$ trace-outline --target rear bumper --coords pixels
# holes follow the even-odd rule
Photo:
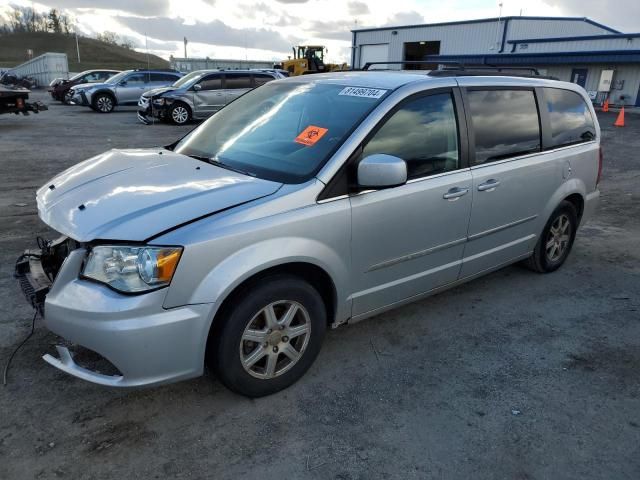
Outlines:
[[[73,251],[66,259],[46,297],[44,304],[44,322],[48,329],[72,344],[89,349],[105,359],[117,369],[118,374],[108,375],[85,367],[76,362],[72,348],[57,346],[58,356],[46,355],[42,358],[51,365],[71,375],[96,384],[115,387],[133,387],[157,385],[199,376],[203,373],[205,351],[213,304],[190,305],[164,310],[163,304],[167,289],[163,289],[141,295],[122,295],[100,284],[78,278],[86,251],[82,248]]]

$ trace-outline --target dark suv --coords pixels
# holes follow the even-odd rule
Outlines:
[[[48,90],[54,100],[60,101],[67,104],[71,100],[70,93],[71,86],[72,87],[79,84],[102,83],[121,71],[116,70],[100,69],[102,70],[89,70],[79,73],[68,79],[57,79],[53,82],[51,84]]]

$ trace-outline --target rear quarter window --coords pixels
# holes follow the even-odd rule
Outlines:
[[[575,144],[590,141],[596,139],[596,132],[594,122],[590,110],[582,96],[573,91],[553,88],[544,88],[545,97],[548,110],[551,130],[551,148]]]

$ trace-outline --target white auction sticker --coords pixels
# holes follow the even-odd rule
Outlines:
[[[341,95],[370,98],[377,99],[383,96],[387,91],[387,90],[359,87],[346,87],[338,94]]]

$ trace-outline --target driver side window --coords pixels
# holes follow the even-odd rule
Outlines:
[[[413,99],[401,106],[379,129],[364,147],[362,158],[375,154],[387,154],[402,158],[407,163],[408,179],[418,178],[460,169],[460,155],[458,145],[458,131],[453,100],[451,93],[443,93]]]
[[[198,83],[203,91],[212,90],[217,90],[222,88],[222,83],[220,75],[210,75],[203,79]]]

